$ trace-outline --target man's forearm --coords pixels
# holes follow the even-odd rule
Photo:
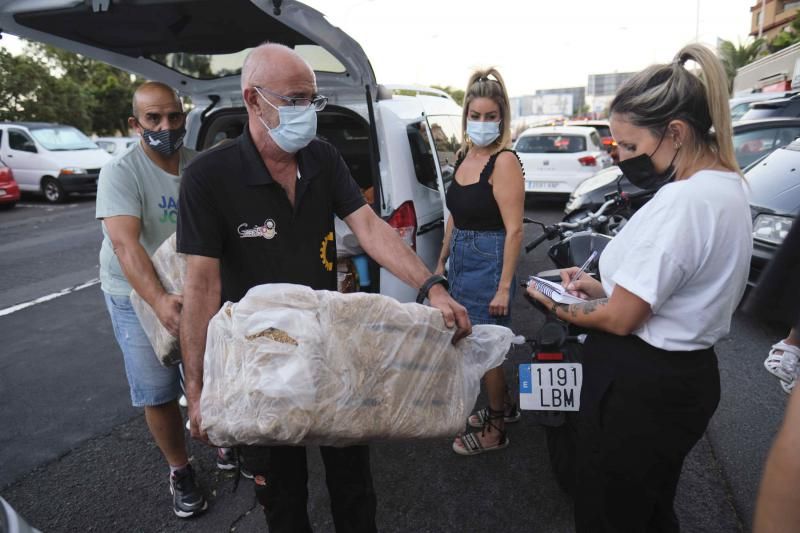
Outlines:
[[[117,256],[122,270],[133,289],[153,308],[159,297],[164,294],[165,290],[155,270],[150,257],[139,242],[116,247],[114,251]]]
[[[381,220],[377,218],[373,231],[369,231],[369,238],[360,242],[364,250],[368,255],[398,278],[413,288],[419,288],[432,275],[430,271],[412,249],[399,237],[394,229]]]
[[[187,397],[193,400],[199,400],[203,384],[203,366],[207,332],[209,322],[219,309],[220,299],[219,287],[205,284],[189,284],[188,279],[184,294],[184,303],[181,318],[180,335],[181,351],[183,360],[186,391]]]

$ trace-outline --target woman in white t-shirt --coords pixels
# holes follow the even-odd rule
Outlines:
[[[726,75],[723,66],[710,50],[697,44],[684,47],[671,64],[652,66],[632,77],[619,91],[611,105],[610,127],[619,147],[620,169],[636,185],[645,189],[660,188],[603,251],[599,264],[602,283],[586,275],[571,281],[575,268],[561,271],[567,289],[588,299],[584,304],[560,305],[530,287],[527,291],[561,319],[592,330],[585,344],[581,409],[577,417],[575,518],[577,531],[679,531],[672,504],[684,458],[704,432],[718,404],[721,385],[713,345],[729,331],[731,316],[744,292],[752,247],[751,218],[742,175],[734,157]],[[683,65],[689,59],[701,66],[703,80]]]

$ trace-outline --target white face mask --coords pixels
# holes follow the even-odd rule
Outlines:
[[[313,105],[305,109],[298,109],[293,106],[285,106],[277,107],[272,104],[255,88],[261,98],[269,105],[279,112],[279,125],[271,129],[260,116],[257,117],[275,143],[284,151],[288,153],[295,153],[309,144],[316,137],[317,121],[316,110]]]
[[[487,146],[494,142],[500,135],[500,122],[490,121],[479,121],[467,120],[467,133],[473,144],[479,147]]]

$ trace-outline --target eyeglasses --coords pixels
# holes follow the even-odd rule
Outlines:
[[[259,86],[253,86],[258,91],[263,92],[287,102],[287,105],[303,110],[307,109],[312,106],[314,107],[315,111],[322,111],[326,106],[328,101],[328,97],[317,95],[311,98],[297,97],[289,97],[281,95]]]

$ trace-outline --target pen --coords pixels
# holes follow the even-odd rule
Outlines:
[[[590,255],[584,263],[574,275],[571,279],[571,282],[577,281],[583,273],[591,264],[597,256],[597,251],[593,250]]]

